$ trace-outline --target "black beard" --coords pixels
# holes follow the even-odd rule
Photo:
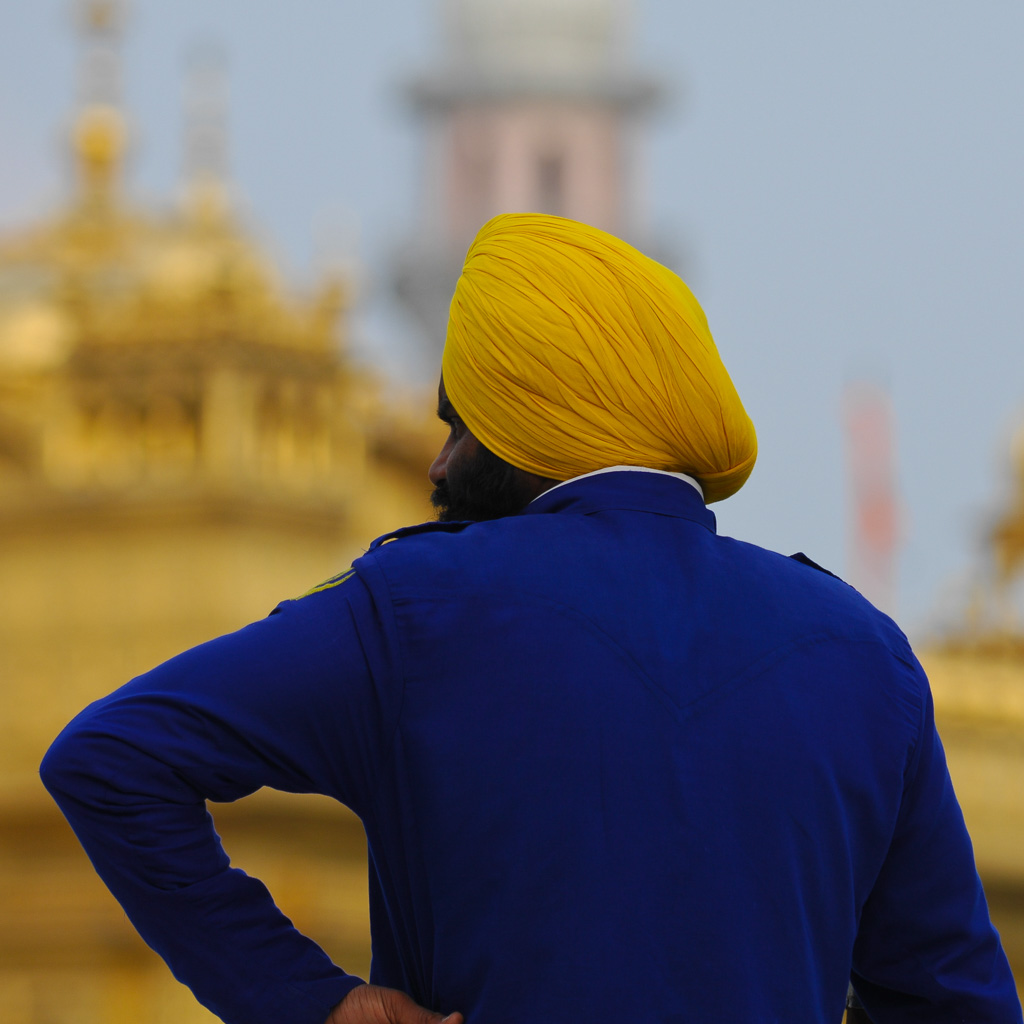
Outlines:
[[[439,482],[431,496],[431,503],[437,510],[437,520],[441,522],[472,521],[485,521],[518,514],[529,503],[530,497],[526,494],[520,471],[481,445],[478,454],[468,466],[463,463],[456,478]]]

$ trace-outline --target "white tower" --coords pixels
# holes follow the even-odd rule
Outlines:
[[[499,212],[547,212],[581,220],[623,236],[635,238],[633,161],[635,124],[659,97],[656,83],[629,72],[626,46],[630,25],[628,0],[444,0],[445,41],[442,67],[414,82],[409,93],[424,124],[425,145],[420,222],[415,235],[396,261],[395,275],[397,292],[432,340],[431,359],[440,352],[450,297],[466,248],[481,224]]]

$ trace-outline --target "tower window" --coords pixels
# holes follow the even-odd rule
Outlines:
[[[565,175],[564,158],[559,155],[544,155],[537,161],[537,206],[539,212],[560,216],[564,215],[565,201]]]

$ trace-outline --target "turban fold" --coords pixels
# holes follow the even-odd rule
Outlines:
[[[486,223],[470,247],[452,300],[442,367],[445,390],[456,411],[476,437],[502,459],[528,472],[559,481],[613,465],[633,465],[688,473],[700,481],[709,502],[733,495],[750,475],[756,456],[756,434],[719,355],[700,306],[680,277],[615,237],[575,221],[539,214],[505,214]]]

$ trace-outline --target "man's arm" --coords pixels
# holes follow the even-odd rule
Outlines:
[[[266,785],[291,792],[326,792],[362,812],[394,730],[400,699],[379,614],[366,587],[354,576],[338,586],[285,605],[267,619],[178,656],[83,711],[56,740],[42,764],[42,778],[71,824],[98,871],[142,935],[204,1004],[228,1022],[319,1024],[361,981],[341,971],[278,911],[263,884],[229,865],[204,801],[231,801]]]
[[[919,665],[906,665],[923,691],[924,707],[919,740],[906,770],[903,798],[890,849],[862,913],[854,951],[853,984],[873,1021],[930,1024],[941,1021],[969,1021],[973,1024],[1019,1024],[1022,1018],[1014,982],[998,936],[991,924],[970,841],[949,775],[942,747],[935,728],[933,703],[927,681]]]

